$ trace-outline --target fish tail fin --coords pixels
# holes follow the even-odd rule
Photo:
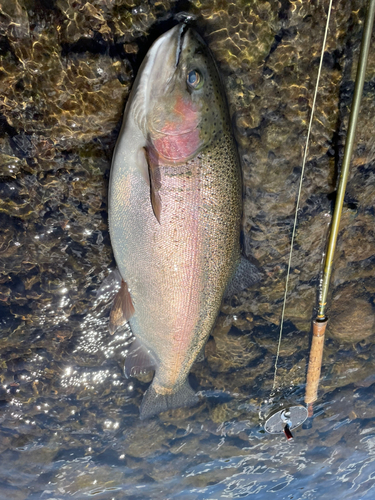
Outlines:
[[[174,393],[166,395],[158,394],[152,384],[147,390],[143,398],[140,409],[140,419],[143,420],[151,417],[165,411],[182,407],[188,407],[193,406],[198,403],[199,399],[194,392],[187,379],[184,384]]]

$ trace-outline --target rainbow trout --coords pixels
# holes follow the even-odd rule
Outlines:
[[[125,361],[125,375],[129,376],[150,370],[156,371],[153,380],[144,397],[139,411],[142,419],[172,408],[194,405],[198,400],[187,380],[190,368],[203,348],[215,322],[224,293],[238,266],[245,286],[255,281],[254,267],[240,257],[240,228],[242,208],[241,173],[226,102],[218,72],[209,50],[199,35],[191,28],[182,23],[158,38],[149,51],[140,69],[126,107],[122,129],[115,150],[111,172],[109,195],[109,223],[111,240],[115,258],[122,281],[111,312],[110,333],[127,320],[136,339],[131,345]]]

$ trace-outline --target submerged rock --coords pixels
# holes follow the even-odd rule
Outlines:
[[[375,334],[375,309],[369,301],[361,286],[351,285],[339,288],[333,297],[329,315],[329,321],[327,331],[336,339],[344,342],[357,343]]]

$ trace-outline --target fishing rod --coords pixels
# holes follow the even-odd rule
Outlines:
[[[309,122],[306,138],[299,185],[292,233],[290,247],[284,294],[280,325],[278,345],[274,368],[274,373],[273,384],[270,399],[271,403],[275,394],[278,364],[283,331],[285,311],[288,292],[288,288],[296,230],[304,175],[308,152],[309,143],[317,98],[324,56],[328,33],[333,0],[330,0],[328,8],[325,29],[319,63]],[[268,416],[264,427],[267,433],[275,434],[284,433],[288,441],[292,441],[293,437],[291,430],[301,425],[308,418],[308,412],[305,406],[301,405],[291,406],[287,406],[280,402],[281,409]]]
[[[345,193],[354,142],[355,134],[363,88],[375,11],[375,0],[369,0],[367,10],[362,38],[353,99],[341,173],[332,222],[327,252],[325,259],[322,287],[319,296],[319,308],[317,317],[313,322],[313,334],[310,352],[305,394],[305,401],[307,409],[301,405],[282,408],[268,418],[265,424],[265,430],[270,433],[284,433],[289,442],[294,438],[290,430],[297,427],[309,417],[313,417],[313,403],[317,400],[317,396],[320,377],[323,353],[325,332],[328,319],[325,312],[332,267]],[[277,365],[279,356],[281,342],[288,285],[297,220],[303,178],[307,155],[310,135],[317,95],[332,6],[332,0],[330,0],[321,56],[312,107],[304,154],[299,189],[297,198],[294,225],[292,235],[283,305],[281,318],[279,340],[275,364],[274,381],[271,396],[276,386]]]
[[[360,106],[364,85],[365,75],[374,20],[375,6],[375,0],[369,0],[367,10],[363,32],[359,60],[357,70],[354,93],[351,110],[340,178],[331,227],[327,251],[325,261],[322,285],[319,300],[319,305],[317,317],[313,322],[313,331],[312,342],[309,359],[305,397],[305,403],[307,404],[309,417],[313,417],[313,403],[317,400],[317,396],[320,377],[323,353],[325,332],[328,320],[326,312],[327,299],[334,256],[338,234],[352,154]]]

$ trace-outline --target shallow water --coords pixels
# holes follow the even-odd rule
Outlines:
[[[303,190],[276,383],[277,393],[270,399],[296,194],[325,21],[328,2],[153,2],[100,0],[90,3],[68,0],[52,2],[4,0],[0,5],[0,322],[0,499],[194,499],[248,498],[309,499],[322,498],[369,499],[374,497],[375,404],[374,387],[375,282],[374,195],[375,51],[372,43],[355,150],[332,277],[329,317],[319,396],[313,419],[294,431],[294,442],[264,433],[265,418],[281,405],[303,404],[311,320],[313,316],[325,242],[343,150],[365,6],[361,0],[334,4]],[[112,337],[108,333],[109,298],[97,302],[96,291],[114,265],[107,227],[107,185],[111,158],[125,102],[141,60],[154,39],[172,25],[171,16],[185,10],[197,16],[196,24],[214,52],[227,91],[244,172],[244,248],[265,271],[262,283],[223,304],[217,324],[207,344],[204,361],[194,364],[190,382],[202,399],[196,408],[177,410],[142,423],[137,411],[150,378],[126,380],[121,370],[130,334],[126,330]]]

